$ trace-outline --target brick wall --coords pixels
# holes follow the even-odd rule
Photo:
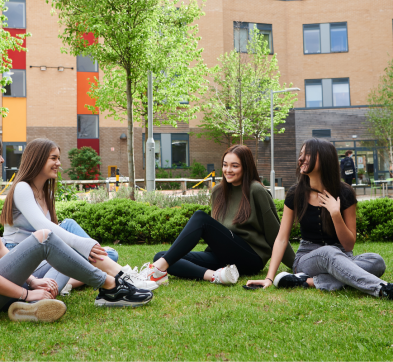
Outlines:
[[[330,141],[351,140],[353,135],[357,135],[357,140],[372,139],[367,131],[367,124],[365,114],[367,112],[367,108],[360,108],[356,109],[352,108],[351,109],[309,110],[305,111],[299,110],[296,111],[296,154],[300,153],[300,147],[305,140],[312,137],[312,130],[321,129],[331,129],[331,138],[325,138]]]

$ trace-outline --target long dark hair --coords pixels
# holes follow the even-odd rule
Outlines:
[[[255,181],[259,183],[260,181],[257,170],[251,150],[247,146],[241,145],[233,145],[225,151],[222,157],[221,165],[223,165],[224,159],[227,154],[232,153],[236,155],[240,160],[243,171],[242,186],[242,198],[240,202],[238,211],[232,222],[234,224],[241,224],[247,221],[251,214],[250,197],[250,189],[251,183]],[[212,217],[217,220],[220,219],[224,219],[227,211],[229,200],[229,192],[232,187],[232,185],[226,181],[226,177],[223,177],[221,182],[217,187],[217,194],[212,212]]]
[[[13,215],[12,211],[13,203],[13,196],[16,185],[20,182],[23,181],[29,184],[30,186],[35,177],[39,174],[45,165],[49,157],[52,150],[56,148],[60,149],[54,142],[48,139],[39,138],[32,141],[27,145],[22,157],[19,170],[7,195],[2,211],[0,219],[1,224],[13,225]],[[48,179],[45,183],[43,189],[47,206],[51,217],[51,221],[57,224],[58,222],[55,209],[55,198],[54,200],[56,179]]]
[[[305,141],[301,147],[301,151],[305,146],[304,154],[310,156],[307,173],[311,173],[314,169],[316,164],[317,156],[319,157],[319,165],[322,183],[327,191],[336,199],[343,194],[343,190],[347,189],[346,194],[354,193],[353,189],[348,185],[342,182],[340,176],[340,169],[337,152],[332,143],[322,139],[313,138]],[[296,172],[298,183],[288,193],[294,193],[294,210],[296,222],[300,222],[304,216],[308,207],[308,202],[311,190],[322,193],[325,190],[316,190],[311,188],[309,175],[300,173],[301,162],[299,161]],[[328,210],[323,207],[321,211],[322,227],[325,232],[332,236],[336,233],[332,219]],[[341,200],[341,208],[345,200]]]

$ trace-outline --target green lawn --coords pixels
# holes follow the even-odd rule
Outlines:
[[[92,305],[97,292],[90,288],[83,288],[62,299],[67,305],[68,311],[62,319],[52,324],[14,323],[9,321],[6,313],[0,314],[0,328],[1,341],[0,360],[174,360],[393,360],[393,301],[382,300],[351,290],[329,293],[316,290],[278,290],[272,287],[267,290],[246,291],[241,287],[248,278],[241,278],[236,286],[226,287],[205,282],[187,281],[171,277],[169,286],[156,289],[153,301],[147,306],[135,309],[97,308]],[[169,245],[142,246],[119,246],[120,264],[129,263],[132,267],[151,260],[156,252],[167,249]],[[393,282],[393,243],[371,243],[356,245],[355,253],[377,252],[385,258],[387,269],[383,279]],[[260,276],[266,275],[266,268]],[[197,249],[204,249],[202,244]]]

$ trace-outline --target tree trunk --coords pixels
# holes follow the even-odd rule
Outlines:
[[[131,188],[130,199],[135,201],[135,174],[134,151],[134,147],[133,112],[133,96],[131,90],[131,84],[130,73],[129,69],[126,69],[127,77],[126,85],[127,103],[127,108],[128,130],[127,145],[128,161],[129,185]]]
[[[148,122],[145,115],[144,119],[145,117],[145,148],[144,146],[145,151],[144,155],[145,165],[145,174],[144,178],[145,182],[144,183],[145,189],[147,189],[147,154],[147,148],[148,130]]]
[[[255,158],[255,162],[257,170],[258,170],[258,152],[259,138],[260,137],[256,136],[256,143]]]
[[[390,166],[389,173],[390,178],[392,177],[391,173],[393,172],[393,156],[392,141],[391,137],[388,137],[389,145]]]

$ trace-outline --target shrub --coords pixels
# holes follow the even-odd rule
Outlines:
[[[58,172],[57,185],[56,184],[55,195],[55,200],[56,202],[61,201],[68,201],[77,200],[78,198],[76,194],[77,194],[77,190],[75,185],[70,185],[63,183],[63,179],[61,173],[62,172]]]
[[[99,165],[101,164],[101,158],[93,148],[89,147],[83,147],[79,149],[73,148],[68,152],[68,156],[70,160],[71,167],[65,171],[69,176],[73,180],[99,180],[101,173],[99,169]]]
[[[116,199],[98,204],[90,204],[85,201],[79,201],[64,203],[58,208],[57,214],[60,221],[66,218],[73,218],[93,238],[100,242],[112,242],[118,239],[123,243],[134,244],[138,242],[156,243],[167,242],[173,242],[182,230],[193,213],[198,210],[202,210],[210,214],[210,206],[187,204],[178,207],[161,209],[156,206],[151,206],[146,203],[137,202],[127,199]]]
[[[195,211],[200,210],[210,214],[211,210],[210,205],[190,204],[188,199],[169,198],[165,196],[161,199],[152,193],[140,193],[143,197],[135,201],[126,198],[116,198],[112,200],[95,204],[83,201],[56,202],[56,208],[59,221],[69,218],[76,220],[86,231],[91,237],[99,241],[108,243],[119,240],[127,244],[134,244],[140,242],[145,242],[150,244],[166,242],[171,243],[175,240]],[[393,200],[385,199],[359,202],[357,212],[357,241],[393,241]],[[300,230],[299,225],[294,225],[291,232],[290,241],[300,241]],[[280,200],[275,200],[278,216],[282,219],[284,201]],[[5,202],[0,199],[0,212]],[[3,234],[3,228],[0,224],[0,233]],[[206,195],[202,196],[207,199]]]

